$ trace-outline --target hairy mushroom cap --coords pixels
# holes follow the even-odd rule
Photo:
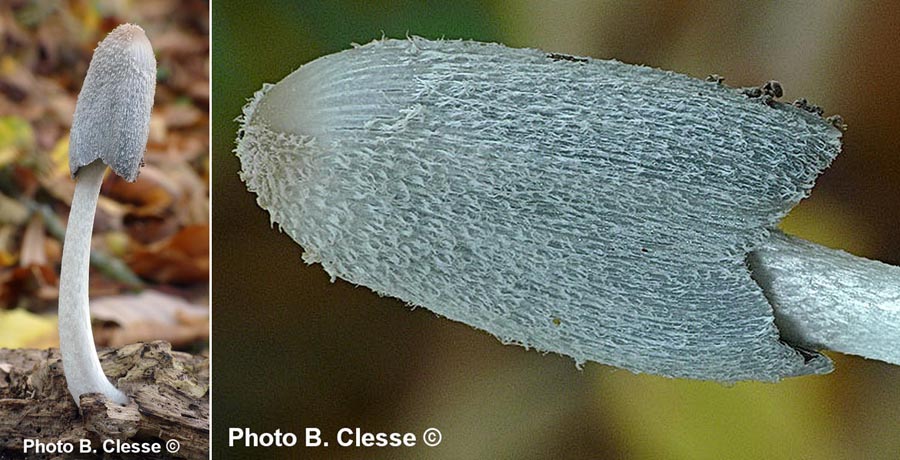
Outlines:
[[[134,181],[138,176],[148,138],[150,114],[153,102],[156,82],[156,62],[150,42],[140,26],[129,24],[123,24],[114,29],[98,46],[90,63],[84,83],[78,98],[70,138],[69,156],[71,173],[73,178],[80,168],[96,160],[100,159],[118,175],[129,181]]]
[[[724,86],[657,69],[473,42],[412,40],[381,40],[310,62],[275,85],[266,85],[245,108],[237,149],[247,187],[278,224],[305,249],[304,260],[321,263],[330,274],[487,331],[505,341],[647,373],[721,381],[766,380],[831,371],[829,358],[782,343],[769,303],[747,267],[748,254],[765,242],[780,219],[810,191],[817,176],[840,151],[840,132],[816,115],[781,103],[765,104]]]
[[[70,138],[69,158],[71,171],[76,183],[62,252],[59,294],[59,324],[60,346],[68,388],[76,403],[80,405],[80,396],[86,393],[101,393],[117,403],[126,403],[129,398],[111,384],[103,372],[96,353],[90,322],[88,290],[90,243],[97,202],[104,174],[108,165],[117,174],[129,181],[135,180],[138,175],[149,131],[149,121],[155,90],[155,61],[152,48],[143,30],[137,26],[125,24],[110,32],[95,51],[77,102]]]

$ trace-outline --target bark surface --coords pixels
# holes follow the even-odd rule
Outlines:
[[[87,394],[81,396],[81,414],[68,391],[58,349],[0,349],[0,459],[41,458],[165,459],[172,458],[201,459],[209,456],[209,357],[173,351],[169,342],[156,341],[126,345],[120,348],[99,350],[99,356],[104,372],[132,401],[125,407],[110,401],[100,394]],[[126,443],[160,443],[161,454],[104,453],[103,441],[112,444],[117,440]],[[46,444],[72,442],[75,454],[24,452],[24,439],[34,439]],[[81,439],[88,439],[96,453],[88,455],[78,454]],[[176,440],[180,446],[176,453],[167,452],[166,441]]]

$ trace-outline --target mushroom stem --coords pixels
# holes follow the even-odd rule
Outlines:
[[[80,407],[80,394],[99,393],[120,404],[128,404],[128,397],[112,385],[103,372],[98,357],[93,338],[90,318],[88,290],[90,247],[95,212],[104,173],[107,167],[102,161],[97,160],[79,169],[76,178],[76,184],[64,242],[61,266],[59,305],[59,319],[60,349],[69,390],[76,402]]]
[[[792,344],[811,349],[828,349],[900,365],[900,268],[849,254],[843,251],[826,248],[810,242],[774,231],[770,238],[750,256],[749,262],[754,278],[763,289],[774,310],[775,320],[783,340]]]

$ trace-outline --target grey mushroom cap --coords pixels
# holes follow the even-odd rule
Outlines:
[[[149,132],[150,114],[154,98],[156,79],[156,61],[149,40],[141,27],[124,23],[108,34],[96,49],[78,98],[70,137],[69,160],[71,173],[74,178],[80,168],[100,159],[118,175],[131,182],[137,178],[141,166]]]
[[[747,266],[747,255],[766,243],[779,220],[810,191],[816,178],[839,153],[841,132],[815,114],[720,85],[657,69],[480,43],[415,39],[378,41],[310,62],[277,84],[264,86],[245,108],[236,152],[242,164],[242,179],[279,226],[305,249],[304,261],[321,264],[329,274],[492,333],[503,341],[650,374],[720,381],[763,380],[829,372],[833,366],[828,357],[782,342],[772,308]]]

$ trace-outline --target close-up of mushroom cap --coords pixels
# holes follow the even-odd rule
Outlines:
[[[782,342],[771,307],[746,265],[748,254],[766,241],[775,225],[810,191],[817,177],[841,151],[841,132],[817,114],[720,84],[652,68],[468,41],[430,41],[414,37],[406,40],[381,40],[309,62],[277,84],[264,86],[245,108],[237,149],[243,181],[275,222],[303,248],[306,263],[320,263],[329,274],[492,333],[502,341],[645,373],[718,381],[763,380],[829,372],[833,366],[827,357]]]
[[[73,177],[81,167],[100,159],[118,175],[131,182],[137,178],[147,143],[151,108],[153,104],[156,81],[156,62],[151,45],[143,29],[137,25],[123,24],[114,29],[98,46],[91,61],[85,80],[77,101],[70,138],[70,170]]]

